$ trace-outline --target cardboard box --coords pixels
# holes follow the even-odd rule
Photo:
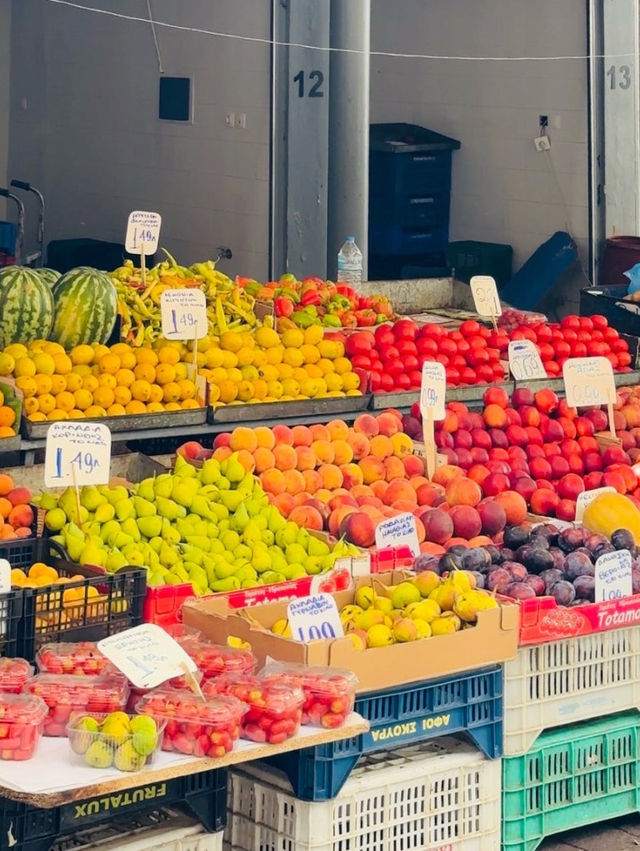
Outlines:
[[[379,690],[413,682],[440,677],[513,659],[517,654],[519,624],[519,606],[505,601],[498,608],[480,612],[476,626],[448,635],[381,648],[356,650],[349,636],[331,640],[320,640],[305,644],[270,633],[268,629],[276,620],[287,617],[287,602],[279,602],[253,607],[250,614],[231,610],[225,598],[210,598],[206,600],[188,602],[184,605],[182,615],[184,623],[200,630],[216,643],[225,644],[229,635],[237,636],[250,644],[261,666],[267,658],[313,665],[339,667],[352,670],[359,677],[359,693]],[[355,580],[351,589],[333,594],[339,609],[353,602],[356,588],[371,581],[364,577]],[[395,584],[413,575],[397,571],[377,576],[376,581],[386,585]]]

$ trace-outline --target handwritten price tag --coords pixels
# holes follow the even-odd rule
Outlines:
[[[424,362],[422,370],[422,377],[420,401],[420,407],[423,412],[429,408],[433,410],[433,420],[443,420],[445,416],[446,377],[444,365],[438,362]]]
[[[144,624],[106,638],[98,642],[98,648],[137,688],[144,689],[153,688],[174,677],[183,675],[187,672],[194,673],[197,669],[197,665],[174,639],[159,626],[152,624]]]
[[[44,481],[46,487],[59,487],[107,484],[109,480],[109,474],[111,454],[111,433],[105,424],[76,421],[60,421],[52,423],[47,432],[45,455]]]
[[[625,597],[631,596],[633,592],[632,585],[632,556],[628,550],[620,550],[615,552],[606,554],[597,559],[595,566],[595,602],[600,602],[619,599]]]
[[[498,294],[495,279],[489,276],[475,276],[471,278],[470,285],[474,301],[476,312],[481,316],[490,317],[494,318],[502,315],[502,308]]]
[[[143,254],[147,256],[154,254],[158,247],[161,224],[161,215],[155,212],[139,211],[134,211],[129,214],[125,240],[126,251],[131,254]]]
[[[164,290],[161,296],[161,311],[162,333],[165,338],[171,340],[186,340],[201,339],[208,335],[208,320],[206,306],[206,299],[203,291],[198,288]]]
[[[578,495],[576,503],[576,513],[575,522],[581,523],[583,520],[585,510],[589,504],[602,494],[616,492],[613,487],[604,487],[583,492]]]
[[[328,593],[318,593],[297,600],[293,600],[288,604],[287,615],[293,638],[298,641],[305,643],[316,640],[337,638],[345,635],[335,600]]]
[[[511,373],[516,381],[532,380],[542,378],[546,378],[546,371],[543,365],[537,348],[531,340],[519,340],[509,342],[508,352],[509,366]]]
[[[605,357],[569,358],[563,365],[563,375],[567,404],[571,407],[584,407],[602,405],[607,405],[614,401],[616,393],[612,366],[610,361]]]
[[[416,525],[414,516],[410,513],[404,513],[388,519],[378,524],[375,531],[375,536],[376,548],[408,546],[415,557],[420,554],[420,548],[417,533]]]

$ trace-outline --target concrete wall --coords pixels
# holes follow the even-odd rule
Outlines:
[[[11,14],[11,0],[0,0],[0,186],[6,186],[8,181],[7,173],[9,144],[10,66]],[[0,198],[0,219],[5,219],[5,200]]]
[[[513,244],[516,270],[542,241],[558,229],[569,229],[578,242],[586,266],[588,225],[587,81],[585,61],[509,62],[472,62],[372,57],[371,122],[404,121],[419,124],[459,139],[463,146],[454,156],[451,221],[451,240],[470,239]],[[372,0],[372,50],[406,53],[478,56],[527,56],[584,55],[586,51],[585,0],[536,0],[535,4],[524,0],[395,0],[391,15],[388,0]],[[534,150],[539,114],[550,115],[551,158]],[[581,277],[575,275],[568,292],[573,303]]]
[[[234,258],[221,268],[249,275],[266,276],[268,263],[270,48],[265,45],[157,28],[165,75],[192,77],[193,121],[190,125],[158,120],[158,67],[150,26],[32,0],[13,0],[12,43],[23,46],[12,51],[11,128],[10,162],[12,174],[33,182],[44,190],[48,208],[48,239],[89,237],[123,242],[127,215],[133,209],[153,209],[163,214],[162,244],[186,263],[210,257],[218,244],[232,247]],[[270,0],[190,0],[176,5],[175,0],[154,0],[152,7],[156,20],[261,38],[270,37]],[[146,18],[146,3],[141,0],[98,0],[90,5]],[[246,129],[228,127],[224,118],[228,112],[246,113]],[[2,127],[0,123],[0,176],[2,172]],[[2,78],[2,53],[0,49],[0,82]]]

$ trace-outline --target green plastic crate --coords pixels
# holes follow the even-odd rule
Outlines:
[[[473,276],[480,275],[488,275],[495,278],[498,290],[509,282],[512,276],[513,249],[511,245],[482,242],[469,240],[452,242],[447,246],[445,254],[448,268],[453,271],[457,279],[468,283]]]
[[[503,758],[503,824],[502,851],[534,851],[545,838],[553,834],[640,811],[640,715],[634,711],[605,718],[555,729],[540,735],[529,752],[519,757]]]

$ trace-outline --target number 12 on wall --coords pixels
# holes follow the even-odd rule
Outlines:
[[[293,82],[298,84],[298,97],[301,98],[307,97],[312,98],[323,98],[325,94],[322,87],[324,83],[324,73],[319,70],[313,70],[306,74],[304,70],[300,70],[293,78]],[[307,78],[309,82],[309,87],[307,88],[306,82]]]

